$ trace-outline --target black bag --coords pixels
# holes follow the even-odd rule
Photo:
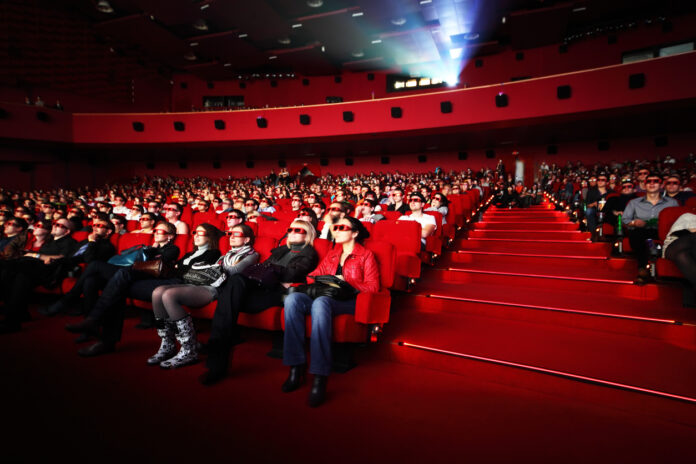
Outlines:
[[[280,271],[280,266],[267,261],[265,261],[248,267],[242,271],[242,274],[249,279],[255,282],[259,285],[271,289],[277,287],[280,283],[279,275]]]
[[[301,286],[295,290],[305,293],[313,299],[320,296],[324,296],[343,301],[355,299],[359,292],[347,282],[333,275],[320,275],[314,277],[315,282],[305,286]]]
[[[211,285],[215,284],[216,287],[223,283],[227,275],[219,264],[212,265],[195,265],[182,274],[182,279],[185,283],[195,285]]]

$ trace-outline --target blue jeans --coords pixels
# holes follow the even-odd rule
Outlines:
[[[305,333],[305,317],[311,314],[312,322],[310,345],[311,362],[309,372],[316,375],[328,376],[331,372],[332,360],[331,346],[332,334],[332,320],[334,315],[355,313],[356,300],[342,301],[322,296],[313,300],[307,295],[303,293],[292,293],[286,299],[284,304],[285,326],[283,365],[293,366],[307,363],[304,347]]]

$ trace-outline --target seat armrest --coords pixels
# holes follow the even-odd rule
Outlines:
[[[388,322],[391,300],[391,295],[388,290],[383,289],[378,292],[360,292],[357,297],[356,303],[355,318],[356,322],[365,324],[384,323]]]

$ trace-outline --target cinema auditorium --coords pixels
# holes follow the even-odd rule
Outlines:
[[[696,459],[696,1],[676,0],[2,0],[0,4],[0,380],[3,462],[67,462],[412,463],[685,463]]]

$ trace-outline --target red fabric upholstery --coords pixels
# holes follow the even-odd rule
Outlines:
[[[112,234],[110,238],[110,240],[113,246],[118,250],[119,243],[121,236],[120,234]]]
[[[380,278],[380,284],[382,288],[391,288],[393,284],[396,270],[396,248],[389,242],[372,239],[365,242],[365,247],[374,253],[374,254],[379,266]]]
[[[72,237],[75,241],[80,242],[87,239],[89,232],[85,231],[76,231],[71,234]]]
[[[271,250],[278,246],[278,242],[276,238],[268,237],[261,236],[256,238],[254,248],[260,255],[260,261],[264,261],[269,258],[271,254]]]
[[[129,220],[128,222],[127,220],[126,228],[127,232],[131,232],[139,229],[139,221],[135,220]]]
[[[388,242],[394,245],[397,251],[396,274],[410,278],[416,278],[420,277],[421,269],[421,261],[419,256],[421,245],[420,237],[421,233],[421,228],[420,224],[414,221],[390,221],[384,220],[375,224],[374,231],[374,239]]]
[[[144,245],[148,246],[152,244],[153,238],[153,234],[138,234],[126,233],[121,236],[119,243],[118,253],[120,253],[124,250],[132,247],[138,245]]]
[[[292,221],[286,220],[280,220],[276,221],[265,221],[258,224],[258,237],[271,237],[276,239],[276,241],[280,240],[286,232],[291,222]]]
[[[403,215],[400,212],[396,211],[388,211],[384,210],[379,214],[381,214],[388,220],[399,220],[397,219]]]
[[[688,212],[693,212],[693,209],[683,206],[667,207],[661,211],[658,217],[658,238],[662,241],[664,241],[670,228],[681,215]]]
[[[671,260],[664,258],[658,258],[656,265],[656,272],[657,276],[662,277],[683,278],[683,275],[676,265]]]
[[[191,236],[187,234],[179,234],[175,236],[174,244],[180,249],[179,256],[180,260],[187,252],[192,251],[192,244]]]

